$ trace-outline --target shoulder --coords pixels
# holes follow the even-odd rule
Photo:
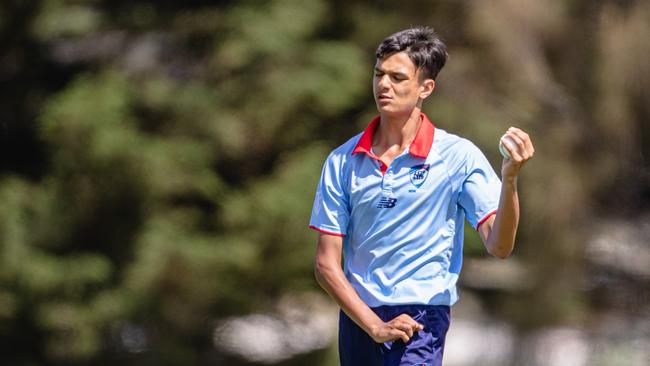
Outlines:
[[[332,150],[327,158],[327,163],[344,164],[348,162],[352,155],[352,153],[360,138],[363,133],[359,133],[348,140],[344,143]]]
[[[351,138],[330,152],[323,165],[322,175],[322,179],[326,179],[332,181],[344,182],[348,180],[351,167],[351,162],[353,157],[352,153],[357,143],[361,136],[361,133]]]
[[[477,153],[481,153],[477,146],[474,143],[467,139],[448,132],[442,129],[436,128],[434,138],[433,148],[444,158],[466,158]]]
[[[433,148],[447,167],[449,174],[453,181],[462,181],[467,174],[477,168],[482,169],[486,169],[489,164],[483,152],[471,141],[465,138],[436,128]]]

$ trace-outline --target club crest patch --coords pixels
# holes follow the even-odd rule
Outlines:
[[[430,165],[428,164],[421,164],[411,167],[410,172],[410,180],[413,185],[417,188],[419,188],[423,185],[426,180],[428,176]]]

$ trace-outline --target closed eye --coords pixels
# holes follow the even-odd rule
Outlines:
[[[397,82],[402,81],[408,80],[408,76],[402,73],[398,72],[396,73],[388,73],[391,79]],[[374,76],[377,77],[381,77],[387,74],[386,73],[386,72],[376,69],[375,68]]]

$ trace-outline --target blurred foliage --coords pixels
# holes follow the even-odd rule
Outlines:
[[[650,84],[649,56],[650,5],[643,1],[554,1],[514,0],[414,2],[295,0],[249,1],[198,1],[8,0],[0,4],[0,96],[1,150],[0,203],[0,353],[7,364],[196,364],[210,362],[212,322],[222,317],[265,309],[285,292],[313,290],[312,268],[315,234],[306,229],[316,182],[328,151],[359,131],[375,113],[370,87],[374,48],[385,35],[413,24],[432,24],[448,43],[451,57],[425,110],[438,126],[475,141],[499,170],[496,140],[512,124],[531,132],[538,154],[521,178],[522,218],[516,254],[533,269],[535,282],[527,291],[491,297],[492,305],[522,329],[568,320],[589,307],[590,299],[575,292],[584,266],[581,253],[592,216],[627,215],[649,208]],[[468,229],[466,255],[485,255],[477,235]],[[127,341],[125,329],[143,332],[145,341]]]

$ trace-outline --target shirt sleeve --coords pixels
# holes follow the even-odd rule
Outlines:
[[[309,227],[318,231],[328,234],[340,236],[346,236],[350,213],[348,192],[344,181],[341,157],[331,153],[324,165],[319,183],[317,188],[310,221]]]
[[[463,209],[468,220],[474,229],[477,229],[480,224],[491,215],[495,213],[498,207],[501,189],[501,182],[487,159],[481,151],[473,144],[468,142],[465,169],[465,175],[461,187],[458,202]]]

